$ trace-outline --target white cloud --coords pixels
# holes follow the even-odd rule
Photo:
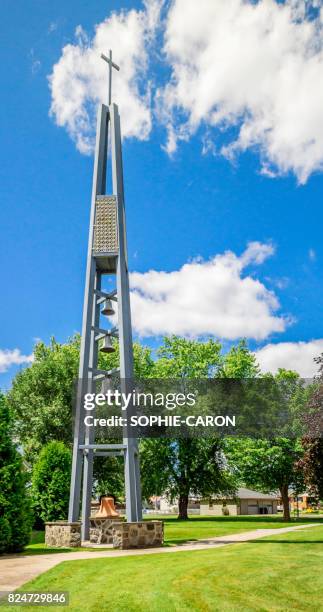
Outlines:
[[[297,371],[303,378],[310,378],[317,373],[318,365],[313,361],[314,357],[318,357],[323,351],[323,338],[306,342],[285,342],[274,344],[268,344],[255,353],[260,366],[263,371],[270,371],[274,373],[280,368],[283,368]]]
[[[260,264],[273,253],[273,245],[251,242],[240,257],[231,251],[220,254],[208,261],[199,259],[185,264],[178,270],[170,272],[156,271],[152,270],[145,273],[132,273],[130,278],[131,292],[132,322],[137,333],[142,336],[149,336],[165,334],[176,334],[193,337],[211,334],[220,338],[235,339],[241,337],[264,339],[274,332],[283,332],[290,321],[286,318],[276,314],[280,304],[274,293],[266,288],[262,282],[251,276],[244,273],[246,266]]]
[[[172,69],[171,81],[159,91],[158,116],[167,124],[169,133],[168,150],[171,154],[176,148],[178,139],[187,139],[202,126],[220,128],[222,143],[225,132],[228,139],[220,152],[230,158],[242,151],[253,148],[259,150],[262,161],[262,173],[270,177],[292,171],[301,183],[305,183],[310,174],[323,168],[323,12],[321,1],[288,0],[284,3],[268,0],[251,1],[241,0],[173,0],[167,16],[164,51]],[[312,12],[316,6],[316,18]]]
[[[30,363],[32,363],[33,359],[33,355],[28,355],[28,356],[21,354],[20,350],[16,348],[12,350],[6,349],[0,349],[0,373],[6,372],[11,366],[16,365],[20,365]]]
[[[140,11],[134,10],[114,12],[104,21],[96,26],[94,36],[91,40],[80,25],[75,32],[76,39],[75,44],[67,44],[62,50],[62,54],[58,62],[54,65],[52,74],[49,78],[52,96],[51,113],[59,126],[64,126],[82,153],[90,153],[93,148],[96,106],[99,101],[107,102],[108,85],[107,72],[107,64],[100,58],[101,52],[106,54],[110,48],[114,50],[114,60],[121,68],[120,72],[113,71],[113,100],[119,104],[122,115],[123,136],[147,139],[151,128],[150,91],[150,81],[143,82],[147,74],[148,62],[147,48],[157,25],[160,8],[160,0],[147,0],[144,9]]]
[[[107,66],[100,58],[100,53],[112,48],[122,71],[114,74],[114,92],[121,111],[124,136],[147,140],[152,126],[152,106],[157,120],[167,126],[168,140],[166,148],[170,154],[175,151],[179,140],[191,138],[202,127],[202,153],[221,154],[230,159],[247,150],[257,150],[261,158],[260,173],[270,178],[293,172],[301,184],[314,172],[323,170],[323,0],[193,0],[145,0],[142,10],[124,10],[113,12],[96,27],[91,39],[79,25],[76,31],[74,44],[65,45],[49,79],[52,93],[51,113],[59,126],[64,126],[82,153],[90,153],[93,148],[96,104],[107,99]],[[160,49],[159,30],[164,34],[163,58],[170,69],[170,76],[165,85],[156,82],[158,74],[150,74],[150,56],[157,57]],[[160,16],[161,6],[165,6],[165,19]]]

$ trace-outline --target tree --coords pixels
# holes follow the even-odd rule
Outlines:
[[[234,478],[226,469],[223,456],[221,442],[217,437],[211,438],[146,439],[141,442],[140,449],[143,496],[147,498],[154,494],[160,495],[166,493],[170,500],[178,499],[178,519],[188,520],[188,504],[190,495],[201,495],[207,497],[219,491],[230,495],[235,489],[235,483]]]
[[[304,479],[307,486],[313,496],[320,500],[323,500],[323,439],[321,434],[321,437],[317,437],[307,436],[302,438],[302,442],[304,454],[300,462],[300,468],[304,470]]]
[[[70,482],[71,460],[71,450],[65,446],[63,442],[53,441],[43,447],[41,451],[38,459],[34,465],[32,476],[32,494],[33,506],[36,518],[40,518],[43,522],[62,520],[66,519],[68,509]]]
[[[163,338],[163,344],[157,349],[157,360],[154,368],[149,375],[157,378],[181,379],[184,378],[209,378],[218,370],[222,362],[221,351],[221,344],[211,339],[206,342],[202,342],[194,340],[190,340],[173,335],[173,336]]]
[[[289,499],[289,487],[297,493],[304,487],[303,473],[298,464],[304,454],[300,439],[296,436],[298,417],[306,397],[306,391],[297,373],[279,368],[277,375],[266,374],[260,382],[269,382],[261,390],[270,396],[264,398],[268,404],[268,412],[272,409],[274,416],[277,404],[283,414],[287,413],[286,427],[281,436],[274,436],[261,439],[244,438],[227,440],[226,445],[226,455],[232,468],[245,485],[267,492],[280,491],[284,514],[284,520],[290,520]]]
[[[27,479],[26,474],[23,468],[22,458],[12,440],[12,419],[6,398],[0,393],[0,553],[7,552],[18,552],[28,543],[31,528],[32,518],[29,499],[27,493]]]
[[[306,425],[308,430],[302,439],[302,443],[304,451],[304,455],[300,462],[300,467],[304,472],[304,476],[306,484],[311,491],[312,495],[319,499],[323,499],[323,354],[314,360],[319,366],[318,374],[314,379],[307,404]]]
[[[80,341],[79,336],[75,335],[65,344],[59,344],[53,337],[48,347],[42,342],[37,343],[34,349],[34,361],[31,366],[18,373],[13,381],[12,388],[8,395],[8,400],[14,413],[16,433],[23,447],[25,460],[31,464],[36,460],[42,447],[52,440],[60,441],[70,445],[72,441],[72,411],[73,397],[78,374],[78,368]]]
[[[233,479],[227,472],[224,465],[220,439],[215,436],[203,438],[145,439],[140,444],[143,492],[146,497],[156,494],[166,493],[170,499],[178,498],[179,510],[179,519],[188,519],[188,500],[190,494],[208,495],[219,491],[228,492],[234,489]],[[188,379],[206,379],[215,374],[222,364],[221,345],[213,340],[202,342],[172,336],[164,339],[163,344],[157,351],[157,359],[152,373],[155,379],[175,379],[184,381]]]
[[[255,355],[250,352],[245,339],[239,341],[238,346],[232,346],[226,355],[219,370],[217,375],[221,377],[235,379],[254,378],[258,376],[260,372],[259,364],[258,366]]]
[[[283,506],[284,520],[290,521],[289,498],[289,487],[299,494],[303,486],[303,478],[302,471],[298,469],[297,464],[303,452],[300,441],[296,439],[278,438],[271,440],[245,438],[236,440],[232,439],[227,441],[226,455],[230,464],[245,485],[265,492],[271,492],[280,491]]]

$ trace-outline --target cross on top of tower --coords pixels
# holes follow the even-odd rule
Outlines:
[[[102,52],[101,54],[101,58],[105,60],[108,63],[109,67],[109,81],[108,100],[108,104],[111,105],[112,95],[112,68],[115,68],[118,72],[120,69],[120,67],[112,61],[112,51],[110,48],[109,53],[109,57],[105,56]]]

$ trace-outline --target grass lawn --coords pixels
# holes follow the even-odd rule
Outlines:
[[[285,527],[289,525],[304,524],[317,521],[323,523],[323,517],[305,517],[298,520],[292,519],[291,523],[284,522],[281,515],[274,515],[258,516],[206,517],[194,516],[188,521],[181,521],[174,517],[163,517],[165,529],[165,543],[168,545],[180,544],[189,541],[224,535],[234,534],[252,530],[266,528],[270,529],[275,528]]]
[[[323,525],[314,528],[265,538],[251,543],[243,543],[212,550],[107,559],[97,559],[82,561],[66,561],[24,586],[23,590],[46,591],[70,591],[70,611],[95,611],[99,610],[138,611],[147,609],[151,612],[213,611],[256,611],[281,611],[298,610],[304,612],[323,611]]]
[[[182,521],[172,516],[163,517],[159,516],[154,518],[163,518],[165,529],[165,544],[169,546],[200,539],[244,532],[260,528],[273,528],[286,527],[287,523],[283,521],[280,515],[270,516],[265,516],[209,517],[194,516],[188,521]],[[33,532],[31,542],[24,550],[24,554],[43,554],[74,551],[81,550],[98,550],[94,548],[65,548],[60,549],[48,547],[44,544],[44,532]],[[323,517],[310,515],[310,516],[292,520],[291,524],[303,524],[307,522],[323,522]]]

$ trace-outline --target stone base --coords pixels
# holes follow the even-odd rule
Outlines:
[[[113,527],[113,548],[123,549],[158,547],[163,545],[164,539],[164,528],[163,521],[154,520],[156,521],[151,521],[124,523],[115,523]]]
[[[113,544],[113,528],[116,523],[120,523],[124,520],[121,516],[114,517],[110,517],[104,518],[91,516],[90,519],[90,542],[97,544]]]
[[[58,522],[45,522],[45,541],[46,545],[53,547],[81,547],[81,522],[56,521]]]

